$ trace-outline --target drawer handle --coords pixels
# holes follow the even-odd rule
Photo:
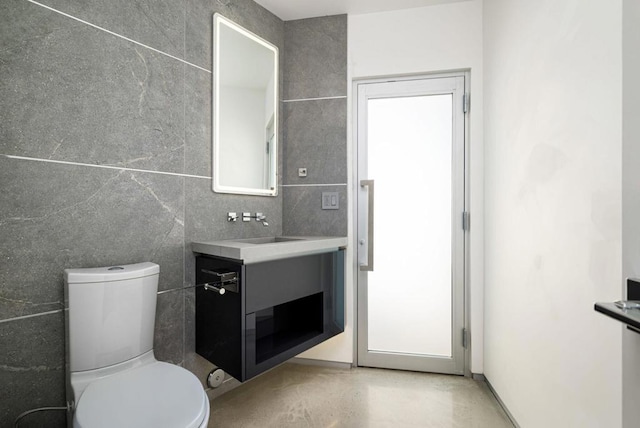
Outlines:
[[[220,287],[206,283],[205,285],[204,283],[204,289],[208,291],[214,291],[220,294],[220,295],[224,295],[226,291],[226,289],[222,287]]]

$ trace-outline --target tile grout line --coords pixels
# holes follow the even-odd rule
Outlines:
[[[42,316],[54,314],[66,311],[66,309],[60,309],[38,313],[27,315],[9,318],[0,320],[0,324],[13,321],[16,321]],[[170,292],[179,291],[183,291],[190,287],[180,287],[182,288],[177,288],[159,291],[155,294],[160,295],[165,294]]]
[[[211,71],[182,59],[139,42],[94,24],[53,8],[49,6],[40,3],[34,0],[26,0],[31,3],[49,10],[79,22],[90,26],[94,28],[120,38],[155,52],[194,67],[211,74]]]
[[[180,173],[176,173],[133,168],[123,167],[108,165],[90,164],[78,162],[67,161],[47,159],[29,157],[13,155],[0,154],[0,156],[12,159],[40,162],[62,164],[67,165],[82,166],[98,168],[109,169],[138,172],[143,172],[155,174],[166,175],[189,178],[212,179],[212,177],[195,175]]]
[[[0,324],[8,322],[21,320],[35,317],[54,314],[59,313],[64,311],[64,309],[59,309],[57,310],[50,311],[39,313],[16,317],[0,320]]]
[[[294,99],[286,100],[282,100],[283,103],[301,102],[308,101],[332,100],[335,99],[345,99],[347,98],[346,94],[345,96],[336,96],[324,97],[308,98]]]
[[[187,70],[186,66],[183,66],[183,148],[183,171],[186,171],[186,154],[187,140],[186,121],[187,87],[186,89]],[[182,291],[182,348],[181,357],[182,365],[185,366],[186,356],[186,333],[186,292]],[[183,225],[182,232],[182,249],[181,254],[182,276],[182,281],[183,291],[186,280],[186,229]],[[185,0],[182,5],[183,9],[183,55],[186,59],[186,12],[187,6]],[[186,225],[186,180],[182,180],[182,221]]]
[[[213,177],[179,173],[132,168],[108,165],[90,164],[78,162],[37,158],[13,155],[0,154],[0,156],[10,159],[50,163],[77,166],[81,166],[97,168],[108,169],[148,173],[174,176],[188,178],[211,179]],[[347,186],[349,183],[315,183],[313,184],[283,184],[279,187],[316,187],[339,186]]]
[[[284,184],[279,186],[282,187],[321,187],[340,186],[346,186],[349,184],[345,183],[326,183],[324,184]]]
[[[177,287],[179,288],[174,288],[158,291],[157,293],[158,297],[159,295],[163,295],[169,293],[180,291],[185,289],[185,287]]]

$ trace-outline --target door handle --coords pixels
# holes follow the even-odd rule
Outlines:
[[[367,226],[367,264],[360,264],[360,271],[374,271],[374,180],[361,180],[360,187],[368,187],[368,206],[367,211],[368,215]]]

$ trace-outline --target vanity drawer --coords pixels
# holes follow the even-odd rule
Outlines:
[[[333,281],[334,258],[333,253],[318,254],[246,265],[245,275],[246,293],[245,308],[247,314],[322,292]]]

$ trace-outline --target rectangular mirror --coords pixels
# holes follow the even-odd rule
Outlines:
[[[213,162],[213,188],[214,192],[269,196],[277,196],[278,110],[278,51],[277,47],[217,13],[213,17]]]

